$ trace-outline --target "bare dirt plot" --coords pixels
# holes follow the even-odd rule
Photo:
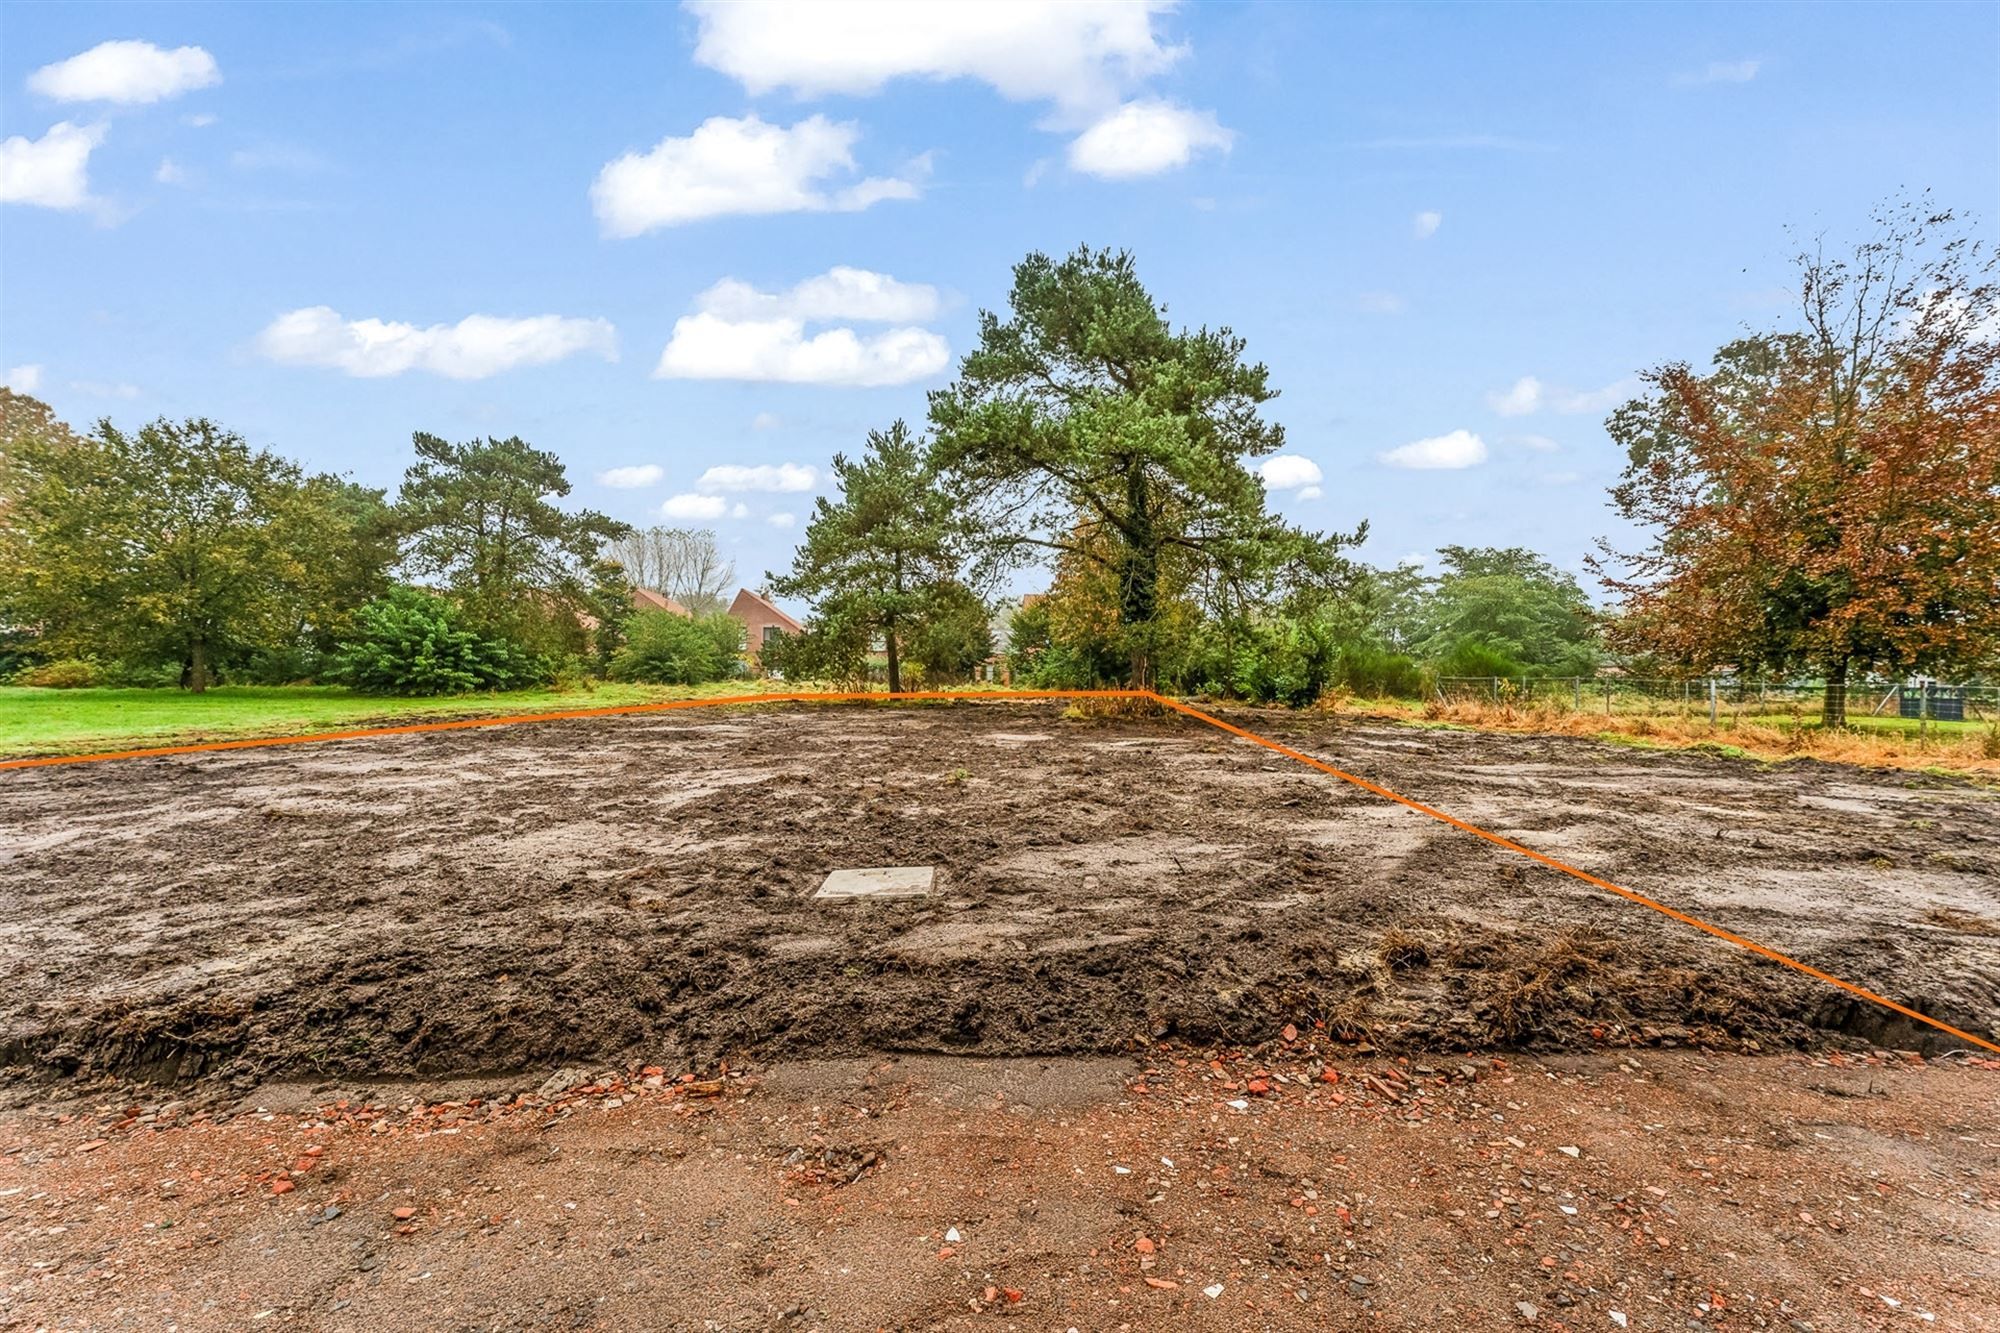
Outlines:
[[[678,1068],[725,1056],[816,1056],[887,1050],[1009,1055],[1120,1051],[1155,1038],[1244,1043],[1293,1021],[1396,1050],[1672,1041],[1788,1043],[1832,1027],[1893,1045],[1928,1046],[1930,1033],[1501,850],[1189,721],[1068,719],[1058,705],[783,707],[549,724],[0,774],[0,1063],[30,1072],[211,1081],[543,1070],[562,1063],[640,1059]],[[1570,739],[1472,734],[1259,715],[1251,723],[1335,763],[1736,930],[1976,1033],[2000,1030],[2000,801],[1990,789],[1916,775],[1641,751]],[[809,896],[831,868],[934,864],[940,895],[902,904],[814,903]]]

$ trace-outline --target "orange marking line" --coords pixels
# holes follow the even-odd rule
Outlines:
[[[149,757],[158,757],[575,719],[633,715],[706,707],[782,702],[865,702],[940,700],[1119,698],[1147,699],[1542,864],[1983,1049],[2000,1054],[2000,1045],[1962,1030],[1742,936],[1671,907],[1183,703],[1150,690],[1108,689],[1100,690],[957,690],[885,692],[790,692],[717,697],[544,713],[495,716],[288,736],[199,743],[71,756],[54,756],[0,761],[0,771]]]
[[[1487,830],[1182,703],[1157,694],[1152,696],[1165,706],[1420,813],[1443,822],[1506,849],[1802,973],[1999,1055],[2000,1046],[1723,928],[1711,924]]]
[[[845,702],[1009,698],[1032,699],[1087,698],[1156,698],[1150,690],[1093,690],[949,691],[760,693],[531,714],[502,715],[295,735],[195,743],[78,755],[48,756],[0,761],[0,771],[152,757],[159,757],[408,734],[649,713],[701,707],[781,702]]]

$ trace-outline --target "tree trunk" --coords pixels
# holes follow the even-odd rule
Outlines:
[[[1130,529],[1121,570],[1120,619],[1130,645],[1130,687],[1137,689],[1150,688],[1150,641],[1157,608],[1159,545],[1155,537],[1144,470],[1136,466],[1128,471],[1127,484]]]
[[[1822,716],[1822,728],[1844,728],[1846,724],[1846,686],[1849,660],[1843,657],[1831,664],[1826,677]]]
[[[184,673],[184,687],[197,694],[205,691],[209,683],[209,673],[205,638],[197,634],[191,641]]]
[[[896,629],[892,621],[885,631],[888,685],[891,693],[901,692],[899,649]]]

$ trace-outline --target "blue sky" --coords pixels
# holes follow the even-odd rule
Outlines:
[[[579,501],[631,521],[714,525],[747,583],[786,563],[830,455],[899,416],[917,422],[1026,251],[1126,246],[1175,321],[1231,325],[1271,369],[1291,459],[1270,477],[1276,506],[1309,527],[1373,526],[1366,557],[1386,564],[1444,543],[1529,545],[1574,568],[1597,536],[1618,533],[1603,494],[1621,462],[1600,423],[1646,365],[1705,357],[1742,329],[1785,318],[1793,228],[1856,240],[1879,200],[1925,187],[1991,235],[2000,200],[2000,5],[896,6],[153,6],[9,4],[0,13],[0,370],[78,423],[206,415],[310,465],[393,487],[418,429],[455,437],[518,433],[566,459]]]

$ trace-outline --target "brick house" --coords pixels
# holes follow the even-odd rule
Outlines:
[[[671,597],[652,589],[640,587],[633,587],[631,597],[632,605],[635,611],[643,612],[652,611],[664,611],[684,617],[691,615],[687,607]]]
[[[803,632],[803,627],[795,620],[766,599],[747,589],[740,589],[728,609],[728,614],[745,627],[745,654],[755,662],[763,644],[779,633],[796,634]]]

